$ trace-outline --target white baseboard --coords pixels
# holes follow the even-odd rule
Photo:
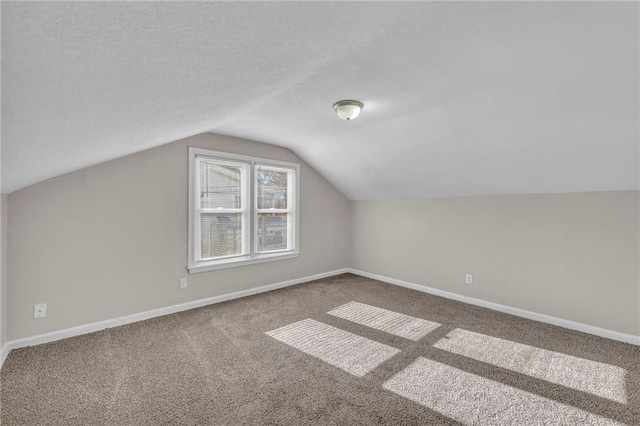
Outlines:
[[[10,348],[8,343],[6,343],[0,347],[0,368],[1,368],[10,351]]]
[[[384,276],[350,268],[348,268],[348,272],[365,277],[434,295],[498,311],[529,319],[591,334],[636,345],[640,345],[640,336],[633,335],[609,330],[585,324],[546,315],[511,307],[483,300],[465,296],[455,293],[441,290],[418,284]]]
[[[341,269],[258,287],[226,294],[188,302],[129,315],[51,332],[10,341],[4,344],[0,353],[0,367],[11,350],[24,347],[37,345],[106,329],[187,310],[274,290],[302,283],[350,272],[347,268]]]

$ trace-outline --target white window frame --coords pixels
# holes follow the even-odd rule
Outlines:
[[[196,273],[272,261],[295,258],[299,256],[299,210],[300,166],[296,163],[209,150],[200,148],[189,147],[188,224],[188,273]],[[243,254],[207,259],[200,259],[200,249],[199,216],[201,211],[198,194],[198,172],[196,164],[199,157],[222,162],[239,163],[245,164],[241,209],[214,209],[218,212],[233,213],[241,210],[243,214],[242,229],[242,238]],[[256,170],[259,165],[268,168],[293,170],[293,175],[289,173],[287,209],[258,209],[257,202],[256,179]],[[258,212],[275,213],[286,212],[288,225],[287,230],[287,249],[264,252],[258,252],[257,230],[258,226]]]

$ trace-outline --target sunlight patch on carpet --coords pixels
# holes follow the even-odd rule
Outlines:
[[[389,346],[328,325],[311,319],[306,319],[266,333],[271,337],[343,370],[357,377],[362,377],[390,358],[397,354],[400,350]]]
[[[549,350],[523,344],[461,329],[455,329],[436,343],[434,347],[513,371],[621,403],[627,403],[625,385],[626,371],[622,368]]]
[[[434,322],[365,304],[357,302],[350,302],[331,311],[328,314],[362,325],[394,335],[415,341],[419,340],[426,335],[440,326],[441,324]]]
[[[431,360],[420,357],[405,369],[384,383],[383,387],[388,390],[448,417],[468,425],[522,425],[526,424],[563,425],[617,425],[621,424],[607,418],[534,394]]]

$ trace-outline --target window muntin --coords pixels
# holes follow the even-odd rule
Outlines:
[[[189,272],[196,272],[297,256],[298,224],[297,210],[299,169],[297,164],[190,148],[189,227]]]

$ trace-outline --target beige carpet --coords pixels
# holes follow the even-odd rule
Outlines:
[[[348,274],[35,347],[11,351],[0,374],[1,425],[294,425],[317,424],[362,425],[389,424],[418,425],[455,424],[506,425],[571,424],[617,424],[640,425],[640,348],[629,345],[515,317]]]

